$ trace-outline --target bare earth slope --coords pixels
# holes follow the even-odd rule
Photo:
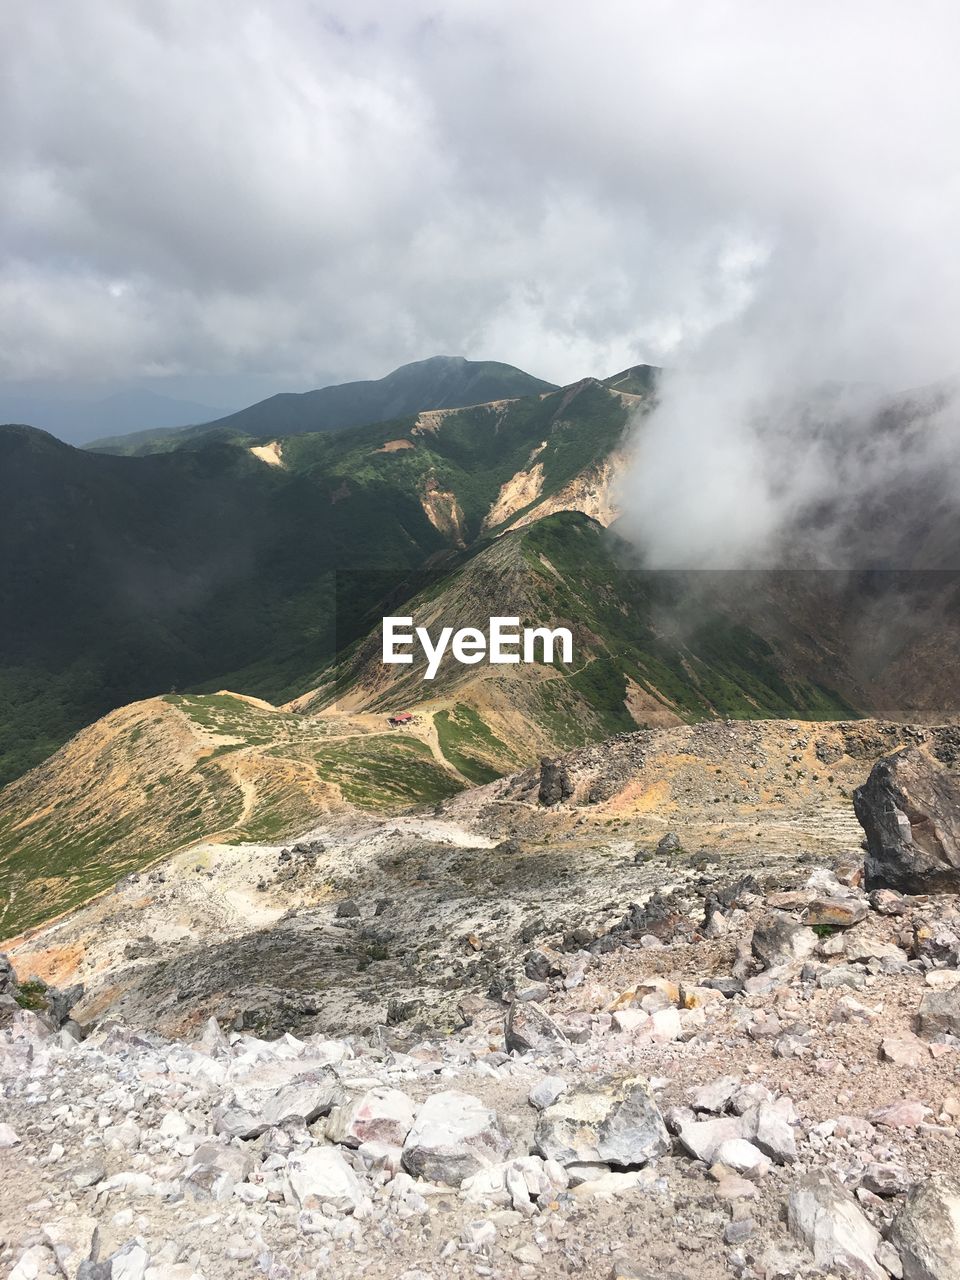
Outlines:
[[[418,1280],[478,1274],[516,1280],[582,1275],[589,1280],[812,1280],[816,1277],[955,1279],[960,1272],[957,1062],[960,1045],[960,916],[955,895],[907,897],[862,891],[863,856],[848,794],[879,756],[916,745],[955,771],[959,731],[866,723],[719,723],[633,733],[454,797],[433,811],[388,820],[341,810],[295,847],[217,844],[175,857],[13,948],[20,989],[0,967],[1,1014],[0,1077],[5,1176],[0,1184],[0,1259],[21,1280],[100,1258],[90,1276],[225,1280],[252,1274]],[[29,1009],[42,994],[34,969],[62,984],[81,976],[88,988],[73,1017],[98,1029],[78,1043],[74,1022],[55,1032]]]
[[[634,861],[637,850],[651,850],[668,831],[677,831],[684,854],[670,865],[670,881],[696,879],[698,862],[716,863],[727,877],[831,859],[857,859],[861,835],[849,798],[875,760],[900,745],[927,739],[949,758],[956,749],[957,729],[911,728],[869,721],[833,724],[714,722],[627,734],[562,758],[574,792],[556,806],[538,800],[540,774],[536,768],[456,795],[434,811],[384,818],[341,804],[300,839],[304,852],[283,857],[281,844],[220,840],[192,846],[54,925],[41,929],[10,949],[18,967],[62,983],[84,980],[91,1009],[117,1008],[130,1020],[177,1033],[213,1014],[225,1019],[263,1008],[278,1028],[368,1030],[385,1017],[389,999],[419,1000],[437,1025],[450,1018],[469,970],[478,991],[492,978],[500,956],[518,952],[517,933],[532,917],[556,922],[554,932],[581,927],[600,932],[621,918],[629,903],[665,884],[663,865]],[[362,905],[362,925],[335,912],[345,897]],[[148,939],[144,957],[131,965],[125,952],[131,940]],[[474,932],[478,946],[462,941]]]

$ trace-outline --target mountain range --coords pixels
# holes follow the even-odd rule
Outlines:
[[[21,390],[0,385],[0,421],[29,423],[54,435],[65,442],[80,446],[100,435],[120,436],[134,429],[149,432],[176,428],[207,421],[220,415],[217,409],[209,405],[162,395],[150,390],[135,388],[118,391],[106,397],[46,396],[25,393]]]
[[[268,401],[207,428],[118,443],[126,451],[77,450],[30,426],[0,427],[0,608],[7,623],[0,638],[0,871],[10,928],[27,926],[108,886],[118,875],[217,831],[251,839],[297,834],[321,808],[343,804],[380,809],[428,803],[547,755],[643,726],[662,727],[712,718],[838,720],[873,714],[923,721],[956,704],[960,589],[955,573],[870,570],[860,572],[656,573],[618,533],[618,487],[627,441],[656,403],[657,370],[645,365],[555,388],[508,366],[441,358],[397,371],[387,379],[285,398],[275,420]],[[428,685],[420,665],[386,669],[380,663],[379,619],[400,611],[429,627],[474,625],[494,614],[517,616],[523,625],[569,625],[575,640],[572,664],[512,668],[444,666]],[[921,532],[893,539],[898,549],[949,545],[956,529],[950,506],[928,503]],[[878,490],[843,515],[850,529],[867,530],[888,499]],[[387,716],[403,708],[414,715],[409,730],[390,731]],[[942,477],[913,475],[912,484],[940,494]],[[391,418],[350,425],[379,410]]]
[[[157,452],[213,441],[245,441],[270,435],[281,436],[330,431],[387,420],[426,410],[463,407],[504,398],[528,396],[556,389],[554,385],[504,363],[438,356],[404,365],[382,378],[329,386],[302,393],[281,393],[232,414],[175,430],[146,430],[94,441],[89,447],[98,451],[131,454]]]

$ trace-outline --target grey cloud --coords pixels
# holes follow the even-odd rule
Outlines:
[[[933,0],[918,11],[889,0],[795,3],[791,0],[612,0],[590,12],[569,0],[480,0],[331,3],[235,0],[104,0],[85,6],[53,1],[5,8],[0,22],[0,377],[8,379],[274,377],[291,385],[378,374],[405,360],[443,351],[507,359],[559,381],[648,359],[683,371],[641,442],[633,495],[638,539],[666,479],[687,461],[703,490],[740,491],[763,467],[744,407],[818,379],[886,380],[903,387],[950,372],[960,307],[960,262],[950,248],[959,210],[954,155],[959,113],[951,57],[959,33],[955,5]],[[749,536],[775,518],[779,495],[760,490],[759,510],[726,513]]]

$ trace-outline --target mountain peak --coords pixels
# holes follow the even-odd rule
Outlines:
[[[554,385],[503,362],[470,360],[462,356],[438,355],[401,366],[381,378],[340,384],[302,393],[283,393],[216,420],[174,431],[143,433],[136,437],[100,440],[89,446],[97,451],[150,453],[213,439],[264,439],[340,430],[411,415],[433,409],[462,408],[495,400],[519,398],[557,389]]]

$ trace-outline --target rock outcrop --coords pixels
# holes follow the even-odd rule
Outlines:
[[[866,783],[854,791],[854,809],[867,837],[866,882],[869,889],[891,888],[911,894],[960,892],[960,778],[921,749],[912,748],[882,759],[873,768]]]
[[[562,759],[553,759],[545,758],[541,760],[539,780],[538,798],[540,805],[551,806],[569,798],[573,793],[574,789],[565,765]]]

